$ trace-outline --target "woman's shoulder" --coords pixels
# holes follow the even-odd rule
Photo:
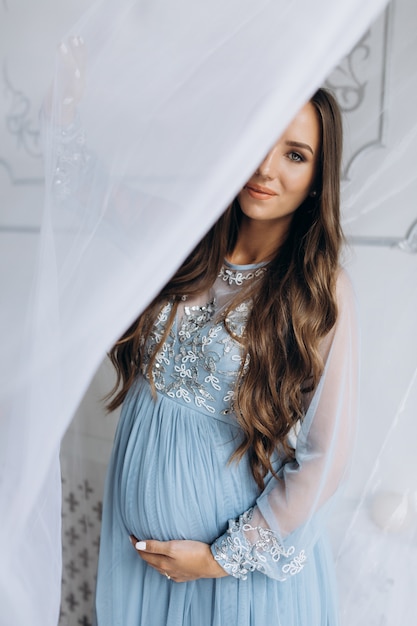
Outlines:
[[[336,294],[338,300],[347,298],[355,300],[355,292],[353,282],[349,273],[344,266],[339,266],[336,275]]]
[[[337,269],[336,282],[336,291],[337,313],[336,322],[325,337],[321,340],[319,350],[325,363],[335,338],[343,342],[346,337],[354,338],[352,333],[357,325],[357,309],[356,298],[352,280],[347,269],[341,266]]]
[[[353,281],[349,273],[345,267],[340,266],[337,273],[336,282],[336,298],[338,310],[338,321],[339,325],[344,322],[341,320],[357,320],[358,316],[358,304]]]

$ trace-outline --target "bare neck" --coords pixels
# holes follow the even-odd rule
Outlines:
[[[274,221],[270,220],[263,221],[255,220],[242,216],[242,220],[239,229],[236,244],[232,252],[228,256],[229,262],[238,265],[254,264],[270,260],[285,240],[288,234],[291,219]]]

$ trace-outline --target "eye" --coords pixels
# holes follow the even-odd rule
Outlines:
[[[292,151],[288,153],[288,157],[291,161],[298,162],[302,162],[305,160],[303,156],[299,153],[294,151]]]

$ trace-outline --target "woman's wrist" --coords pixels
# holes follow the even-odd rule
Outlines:
[[[212,553],[210,546],[208,546],[207,567],[207,578],[219,578],[223,577],[228,576],[228,574],[215,559]]]

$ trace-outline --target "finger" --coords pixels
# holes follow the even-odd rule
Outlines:
[[[164,542],[155,540],[148,540],[144,541],[139,541],[134,545],[138,551],[143,552],[148,554],[152,554],[165,555],[170,556],[172,551],[172,542],[168,541]]]
[[[138,551],[138,555],[147,563],[159,571],[165,572],[171,568],[171,564],[168,559],[168,558],[162,555],[149,554],[147,553]]]
[[[146,559],[147,564],[155,570],[162,576],[168,580],[172,582],[184,582],[188,579],[186,577],[179,575],[170,569],[169,565],[161,565],[158,563],[154,564],[147,560]],[[145,558],[142,556],[141,554],[142,558]]]

